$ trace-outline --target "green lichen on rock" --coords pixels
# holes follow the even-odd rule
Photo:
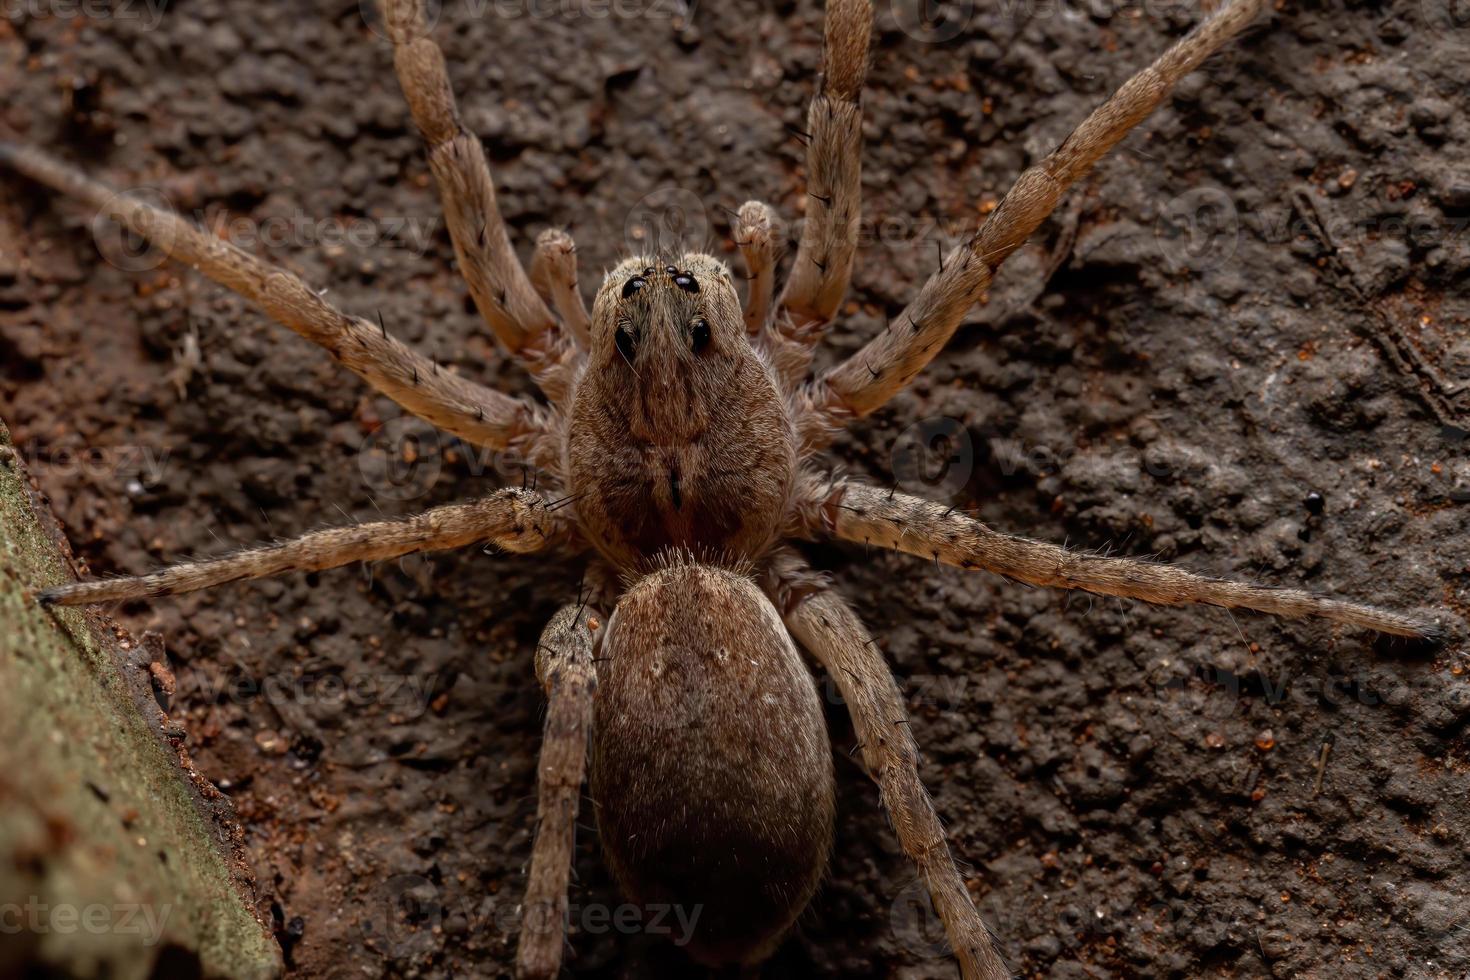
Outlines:
[[[63,540],[36,503],[6,427],[0,422],[0,977],[27,972],[88,977],[142,978],[156,973],[251,978],[280,975],[280,949],[251,909],[249,874],[232,845],[228,804],[190,770],[185,756],[159,731],[168,723],[149,691],[148,652],[93,611],[42,608],[29,597],[33,590],[68,579]]]

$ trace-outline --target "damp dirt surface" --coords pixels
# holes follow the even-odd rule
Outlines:
[[[1190,79],[1073,192],[912,389],[839,440],[829,457],[855,475],[892,484],[896,448],[947,433],[930,465],[902,483],[1016,533],[1423,612],[1462,630],[1470,613],[1470,237],[1470,122],[1461,85],[1470,24],[1449,0],[1284,3]],[[1019,974],[1040,977],[1463,977],[1470,969],[1469,690],[1458,643],[1433,651],[1326,625],[1069,596],[856,547],[808,548],[864,615],[904,685],[931,790],[973,894]],[[532,664],[540,628],[579,588],[577,564],[469,550],[122,605],[112,615],[133,632],[161,631],[178,680],[173,709],[198,769],[233,800],[268,916],[297,976],[508,976],[534,821],[534,775],[544,705]],[[0,411],[91,574],[129,573],[331,524],[408,514],[521,476],[399,419],[397,407],[229,293],[92,229],[90,216],[11,176],[0,177]],[[519,394],[532,391],[471,310],[383,38],[356,4],[113,3],[8,5],[0,22],[1,125],[127,187],[168,200],[462,373]],[[631,3],[445,3],[438,26],[467,125],[484,139],[516,243],[569,225],[589,292],[605,268],[652,236],[682,233],[735,262],[725,208],[762,197],[792,219],[804,208],[802,122],[821,59],[816,4],[702,3],[686,18],[672,0]],[[879,4],[864,148],[865,235],[851,295],[819,363],[848,355],[899,311],[948,248],[1098,101],[1197,19],[1193,3],[951,3],[956,20],[927,29]],[[954,977],[955,973],[824,677],[840,813],[828,879],[765,977]],[[662,933],[680,934],[675,916],[624,909],[601,859],[588,804],[577,846],[569,974],[596,978],[697,975]]]

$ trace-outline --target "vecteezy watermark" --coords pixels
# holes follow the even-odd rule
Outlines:
[[[1270,246],[1291,246],[1302,240],[1315,240],[1323,250],[1370,247],[1396,239],[1423,250],[1437,248],[1464,250],[1470,242],[1470,216],[1431,213],[1386,214],[1380,206],[1343,199],[1325,199],[1296,195],[1249,209],[1239,204],[1225,188],[1200,186],[1173,197],[1164,204],[1154,224],[1154,236],[1160,254],[1171,271],[1200,271],[1221,267],[1232,260],[1245,234]]]
[[[895,441],[890,454],[890,464],[897,487],[908,493],[940,496],[951,495],[963,490],[972,475],[974,467],[974,446],[967,427],[960,420],[949,417],[931,417],[919,421],[906,428]]]
[[[151,947],[159,943],[172,911],[172,904],[156,905],[144,903],[89,904],[49,903],[31,895],[24,903],[0,903],[0,935],[39,934],[74,935],[81,933],[92,935],[108,934],[138,936],[143,945]]]
[[[207,219],[196,213],[196,219],[209,232],[247,250],[259,245],[274,249],[290,247],[353,248],[361,249],[380,248],[400,249],[420,256],[427,250],[437,227],[437,219],[422,219],[405,216],[386,216],[379,218],[315,218],[300,212],[257,218],[238,215],[227,218],[223,214]]]
[[[320,672],[306,675],[275,674],[260,678],[244,675],[228,678],[211,675],[200,680],[198,689],[201,696],[210,703],[245,703],[258,700],[276,707],[320,705],[359,709],[372,705],[385,707],[392,716],[402,720],[411,720],[425,714],[435,695],[439,678],[432,674],[404,674],[361,672],[347,676],[334,672]]]
[[[456,13],[459,18],[471,22],[493,19],[509,20],[520,19],[575,21],[582,20],[665,20],[687,24],[694,18],[698,0],[456,0]],[[441,20],[444,7],[442,0],[416,0],[401,5],[406,12],[416,6],[423,11],[421,17],[406,17],[401,24],[394,25],[407,42],[428,35]],[[359,8],[363,21],[377,34],[391,40],[393,32],[382,17],[385,0],[359,0]]]
[[[272,249],[298,248],[359,249],[391,248],[424,255],[431,243],[438,220],[401,216],[363,218],[313,217],[298,211],[260,217],[196,210],[191,216],[177,213],[162,190],[146,185],[113,194],[95,214],[90,227],[98,249],[107,263],[132,274],[160,268],[173,250],[177,227],[173,219],[191,221],[203,233],[249,251],[261,246]],[[147,230],[146,237],[136,229]]]
[[[1222,188],[1205,186],[1192,189],[1169,200],[1155,223],[1155,235],[1162,255],[1173,271],[1199,271],[1224,264],[1233,257],[1239,245],[1240,219],[1232,198]]]
[[[1425,26],[1435,31],[1456,31],[1470,28],[1470,0],[1420,0],[1420,10]]]
[[[1094,21],[1108,21],[1115,18],[1144,16],[1169,19],[1188,14],[1203,16],[1206,12],[1197,0],[997,0],[985,8],[1002,18],[1013,23],[1063,18]],[[945,43],[965,36],[973,30],[973,22],[982,5],[975,0],[888,0],[888,6],[894,22],[906,35],[922,43]],[[1424,0],[1425,3],[1450,3],[1454,0]]]
[[[144,31],[151,31],[158,26],[170,0],[0,0],[0,18],[14,22],[29,19],[52,18],[62,20],[82,18],[92,20],[131,21],[138,23]]]
[[[705,248],[710,226],[709,214],[699,196],[689,189],[674,185],[666,185],[644,195],[628,213],[624,226],[625,245],[629,254],[651,256],[673,256],[685,251],[695,251]]]
[[[1119,17],[1132,17],[1171,18],[1182,15],[1207,16],[1214,8],[1195,0],[998,0],[998,9],[1009,20],[1031,21],[1063,17],[1096,21],[1107,21]]]
[[[382,955],[396,957],[427,950],[435,941],[434,935],[451,922],[458,932],[474,935],[516,936],[524,932],[561,934],[573,927],[582,934],[660,935],[680,947],[687,945],[693,938],[704,909],[702,905],[687,906],[671,903],[634,904],[568,903],[564,917],[552,906],[529,907],[503,897],[487,896],[477,899],[470,896],[446,897],[440,887],[423,875],[403,874],[389,878],[377,892],[377,905],[363,921],[363,939]]]
[[[533,486],[540,484],[538,472],[517,454],[470,445],[413,416],[401,416],[384,422],[363,438],[357,454],[360,475],[376,496],[399,501],[413,500],[428,494],[438,482],[446,465],[458,466],[471,477],[494,476],[500,485],[519,484]]]
[[[969,677],[953,675],[909,674],[900,679],[905,702],[916,711],[936,710],[942,713],[965,711],[969,704],[968,695],[973,680]],[[828,705],[839,707],[847,704],[838,678],[826,673],[819,681],[819,693]]]
[[[889,0],[889,7],[895,24],[908,36],[922,43],[943,43],[957,38],[968,28],[976,10],[976,0]]]
[[[1338,708],[1354,706],[1371,709],[1434,710],[1458,717],[1470,701],[1470,685],[1451,672],[1406,675],[1386,665],[1347,671],[1233,670],[1225,666],[1169,658],[1156,663],[1148,670],[1147,683],[1160,700],[1188,707],[1196,715],[1219,720],[1249,709],[1250,704],[1264,704],[1274,708],[1287,703],[1320,704]]]
[[[473,18],[492,17],[504,19],[525,18],[541,20],[625,20],[654,19],[691,21],[697,9],[697,0],[462,0]]]
[[[78,448],[44,445],[34,438],[14,448],[31,472],[67,478],[81,476],[104,483],[119,478],[134,481],[142,488],[155,486],[162,482],[171,453],[170,449],[132,445]]]
[[[94,240],[105,261],[124,272],[139,273],[158,268],[166,261],[173,245],[172,236],[173,229],[165,222],[156,222],[153,212],[170,210],[170,205],[165,195],[155,187],[141,186],[114,194],[94,216],[91,227]],[[132,229],[141,226],[152,226],[150,237],[144,237]]]
[[[890,906],[889,919],[890,928],[900,943],[907,951],[924,958],[937,958],[949,955],[951,949],[942,920],[934,908],[930,894],[922,882],[915,881],[905,888]]]

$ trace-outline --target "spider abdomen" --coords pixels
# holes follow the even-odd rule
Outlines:
[[[590,784],[606,859],[630,900],[644,906],[671,905],[691,927],[686,949],[695,960],[710,966],[756,963],[770,954],[813,895],[825,867],[832,836],[834,804],[831,754],[815,685],[771,604],[750,580],[731,572],[697,564],[676,564],[648,575],[625,594],[610,622],[599,670]]]

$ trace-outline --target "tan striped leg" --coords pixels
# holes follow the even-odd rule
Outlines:
[[[810,452],[829,444],[834,433],[850,419],[872,413],[908,385],[950,339],[966,312],[988,291],[995,270],[1051,213],[1065,190],[1087,173],[1095,163],[1161,103],[1175,83],[1250,23],[1258,13],[1262,0],[1229,0],[1218,12],[1127,82],[1091,115],[1050,155],[1024,173],[973,238],[952,251],[900,316],[851,358],[827,371],[805,391],[806,417],[799,422],[805,447]]]
[[[775,322],[782,335],[799,342],[806,351],[802,374],[810,364],[811,350],[839,308],[849,286],[857,246],[861,209],[861,92],[867,73],[873,12],[870,0],[828,0],[824,28],[824,73],[820,89],[808,111],[807,203],[801,238],[789,277],[779,301]]]
[[[918,774],[918,750],[910,729],[900,689],[874,640],[844,600],[819,577],[812,574],[792,552],[775,559],[775,598],[791,634],[822,664],[839,689],[851,715],[865,765],[876,783],[902,848],[914,862],[941,919],[964,980],[1009,980],[1010,975],[971,899],[951,855],[940,820]]]
[[[485,542],[515,553],[538,552],[567,534],[566,522],[548,508],[546,499],[534,491],[506,489],[471,503],[443,506],[403,520],[368,523],[316,531],[297,538],[217,558],[180,564],[143,576],[72,583],[48,588],[37,595],[42,604],[81,605],[180,594],[238,581],[263,578],[294,571],[318,571],[361,561],[376,561],[424,551],[452,549]]]
[[[326,350],[333,358],[413,414],[472,443],[496,449],[514,449],[543,466],[558,466],[552,419],[542,408],[456,376],[392,338],[383,325],[341,313],[296,276],[205,232],[178,215],[116,191],[34,147],[0,142],[0,164],[89,206],[158,246],[171,258],[248,299],[281,324]]]
[[[776,268],[780,257],[779,246],[774,237],[774,216],[770,207],[761,201],[747,201],[736,213],[732,231],[746,268],[747,289],[743,312],[748,335],[753,339],[763,336],[770,325]]]
[[[530,274],[534,286],[545,301],[555,309],[562,322],[583,351],[589,350],[591,346],[589,315],[580,291],[575,242],[567,232],[557,229],[548,229],[538,236]]]
[[[736,213],[732,232],[745,264],[748,282],[743,314],[751,343],[766,355],[786,390],[793,390],[805,379],[810,359],[809,349],[803,341],[791,339],[775,328],[773,303],[774,283],[781,245],[776,236],[774,214],[767,204],[749,200]]]
[[[1169,606],[1196,603],[1251,610],[1288,618],[1315,617],[1362,628],[1415,638],[1436,639],[1441,633],[1436,625],[1403,614],[1296,590],[1210,578],[1167,564],[1073,552],[1054,545],[999,533],[950,506],[851,481],[842,481],[825,489],[820,511],[829,536],[896,550],[967,569],[984,570],[1033,585],[1078,590]]]
[[[561,365],[577,356],[577,349],[560,330],[515,253],[497,203],[494,185],[480,139],[462,125],[441,49],[431,38],[420,0],[380,0],[383,20],[394,46],[394,65],[407,103],[424,140],[462,275],[483,318],[510,353],[526,366],[552,401],[562,404],[567,393],[561,386],[567,374]]]
[[[537,651],[535,670],[549,700],[539,761],[537,825],[517,955],[517,975],[520,980],[549,980],[559,973],[565,941],[569,878],[574,856],[576,823],[585,771],[597,680],[592,658],[597,631],[605,620],[582,605],[563,606],[544,630]]]

